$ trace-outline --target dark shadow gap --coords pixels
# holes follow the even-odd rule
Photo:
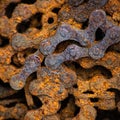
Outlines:
[[[80,109],[81,108],[76,105],[75,106],[75,110],[74,115],[75,117],[78,113],[79,115]]]
[[[27,79],[28,80],[36,80],[37,78],[37,72],[32,72],[34,73],[31,73]]]
[[[90,98],[90,101],[94,103],[99,101],[99,98]]]
[[[77,75],[86,80],[88,79],[88,80],[95,76],[96,75],[102,74],[105,78],[109,80],[109,79],[113,77],[111,71],[103,66],[98,65],[91,67],[93,68],[86,69],[81,66],[80,65],[79,63],[75,62],[71,62],[71,64],[68,62],[65,64],[70,64],[68,67],[71,65],[74,66],[75,68],[75,72],[76,70]]]
[[[97,115],[96,120],[104,120],[106,118],[109,120],[120,120],[120,112],[117,111],[117,109],[111,110],[101,110],[97,108]]]
[[[88,90],[82,93],[86,94],[94,94],[94,92],[92,91],[91,91]]]
[[[45,67],[45,58],[46,58],[45,56],[41,64],[41,67]]]
[[[111,71],[103,66],[97,65],[93,67],[93,69],[98,70],[96,69],[100,70],[102,75],[107,77],[107,79],[109,79],[113,77]]]
[[[70,94],[69,96],[62,101],[61,102],[61,107],[58,112],[59,114],[61,110],[62,111],[66,106],[67,108],[67,105],[71,96]]]
[[[24,20],[16,26],[16,28],[17,32],[22,33],[26,32],[28,28],[33,27],[39,29],[39,30],[42,29],[42,21],[41,23],[42,16],[43,14],[39,12],[38,12],[29,18],[25,20]]]
[[[120,90],[113,88],[111,88],[106,91],[114,92],[115,94],[115,101],[117,104],[120,100]]]
[[[78,88],[78,85],[76,84],[72,86],[74,87],[72,88]]]
[[[18,53],[14,54],[11,58],[11,65],[12,65],[18,68],[22,67],[22,65],[18,59],[17,54]]]
[[[75,104],[75,97],[71,94],[69,94],[67,98],[66,98],[62,101],[61,102],[61,107],[57,113],[60,114],[62,119],[65,119],[66,117],[63,112],[65,109],[70,109],[68,110],[72,112],[72,115],[69,116],[74,117],[75,116],[80,112],[80,108]]]
[[[41,21],[43,13],[39,12],[38,12],[34,15],[30,17],[32,18],[29,18],[31,22],[30,25],[30,27],[34,27],[40,30],[41,28],[42,30],[42,21]]]
[[[64,51],[68,46],[73,44],[77,45],[81,47],[80,43],[74,40],[68,40],[61,42],[57,45],[54,53],[60,53]]]
[[[30,26],[30,21],[29,20],[25,20],[23,21],[16,26],[16,28],[17,32],[22,33],[26,32],[26,31]]]
[[[0,35],[0,47],[4,47],[8,45],[9,43],[9,39],[6,37]]]
[[[73,95],[69,94],[67,98],[66,98],[62,101],[61,102],[61,107],[58,112],[59,114],[60,112],[61,111],[65,108],[66,108],[68,103],[70,100],[71,98],[74,102],[75,99]]]
[[[40,108],[43,104],[42,103],[38,97],[36,96],[32,96],[34,103],[35,107],[34,105],[34,109]]]
[[[13,17],[12,16],[12,14],[15,8],[18,4],[18,3],[11,2],[5,9],[5,15],[9,18]]]
[[[37,1],[35,0],[21,0],[22,3],[31,4],[33,4]]]
[[[61,8],[57,8],[57,7],[53,9],[52,12],[58,14]]]
[[[11,108],[12,107],[16,107],[14,106],[18,103],[17,102],[13,102],[7,105],[6,106],[6,107]]]
[[[15,54],[11,57],[11,65],[12,65],[18,68],[22,67],[24,64],[25,63],[21,63],[18,57],[19,52]],[[26,61],[26,59],[29,55],[33,54],[38,50],[34,48],[29,48],[25,49],[23,52],[22,50],[23,58],[20,59],[25,59]]]
[[[117,43],[112,45],[107,48],[106,53],[110,51],[120,53],[120,42]]]
[[[55,21],[54,20],[51,16],[49,19],[48,17],[48,23],[51,24]]]
[[[105,33],[101,30],[103,29],[98,28],[95,34],[95,41],[100,41],[105,37]]]
[[[8,100],[13,99],[22,99],[22,103],[25,103],[26,105],[26,100],[24,90],[23,88],[22,90],[20,90],[16,93],[7,97],[5,97],[1,99],[0,100],[5,100],[10,99]]]
[[[6,88],[10,88],[10,87],[9,83],[4,83],[0,78],[0,86],[2,86]]]
[[[86,21],[82,23],[82,28],[80,29],[84,29],[83,30],[87,28],[89,23],[89,19],[86,20]]]

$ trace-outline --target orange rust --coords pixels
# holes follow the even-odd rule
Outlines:
[[[112,110],[117,108],[120,113],[120,100],[116,101],[116,93],[108,90],[111,89],[120,90],[120,43],[114,45],[109,48],[102,59],[94,60],[90,58],[83,58],[73,62],[72,61],[63,63],[63,71],[59,73],[59,69],[52,71],[50,68],[50,72],[43,71],[47,73],[41,73],[41,69],[45,67],[44,60],[46,56],[39,52],[39,48],[40,42],[47,38],[54,35],[56,32],[57,27],[63,23],[69,24],[76,28],[81,29],[85,29],[87,26],[87,20],[85,23],[77,21],[73,18],[70,12],[72,7],[68,4],[68,0],[37,0],[33,3],[25,3],[20,0],[0,0],[0,36],[10,39],[5,47],[1,37],[0,40],[0,76],[1,86],[6,86],[11,89],[8,84],[12,76],[19,73],[22,69],[27,57],[31,54],[35,53],[38,48],[38,53],[35,54],[39,57],[39,61],[42,63],[37,70],[28,77],[24,89],[20,91],[11,90],[7,96],[11,100],[9,101],[5,96],[5,91],[3,91],[3,97],[1,96],[4,100],[0,99],[0,120],[8,119],[35,120],[58,120],[62,119],[69,120],[95,120],[97,115],[97,110],[93,107],[97,107],[101,110]],[[102,9],[108,13],[107,18],[114,24],[118,26],[120,25],[120,4],[119,0],[109,0],[106,5]],[[17,4],[10,17],[7,16],[6,9],[11,2]],[[56,53],[63,51],[68,44],[71,44],[71,42],[65,43],[63,41],[62,45],[58,46]],[[17,38],[20,39],[16,45],[19,46],[13,46],[13,38],[19,35],[25,39]],[[75,116],[74,113],[76,110],[76,106],[80,108],[80,112]],[[64,103],[68,99],[74,99],[74,100],[67,102],[65,107],[60,103]],[[22,29],[17,26],[25,22]],[[15,104],[11,107],[7,107],[7,104],[11,104]],[[82,4],[84,8],[84,6],[88,1],[84,1]],[[23,86],[23,82],[19,82],[19,86]],[[42,104],[41,106],[35,103],[37,98],[37,103]],[[27,25],[26,30],[21,31]],[[95,41],[94,44],[101,42],[99,41]],[[17,98],[13,100],[12,95]],[[84,11],[85,16],[88,14]],[[63,75],[68,72],[65,77]],[[75,78],[71,81],[71,77]],[[22,91],[23,96],[20,95]],[[62,80],[61,75],[63,78]]]

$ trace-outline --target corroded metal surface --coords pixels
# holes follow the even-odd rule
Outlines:
[[[119,120],[120,118],[120,23],[120,0],[44,0],[1,0],[0,3],[0,120],[12,119],[19,120],[107,120]]]

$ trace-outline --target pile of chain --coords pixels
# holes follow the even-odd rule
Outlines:
[[[120,120],[120,1],[118,0],[45,0],[1,0],[0,3],[0,120],[74,120]]]

